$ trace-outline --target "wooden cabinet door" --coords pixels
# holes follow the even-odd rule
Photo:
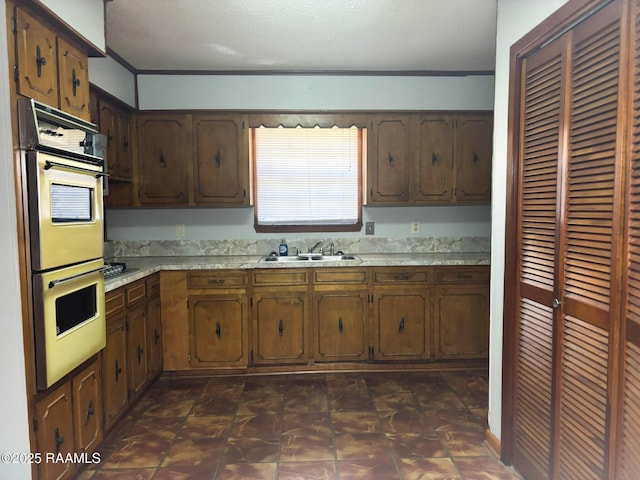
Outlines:
[[[489,288],[485,285],[476,286],[472,285],[448,285],[446,286],[436,286],[435,293],[434,317],[435,329],[435,352],[436,358],[446,359],[465,358],[488,358],[489,330]]]
[[[429,359],[431,354],[430,294],[426,288],[413,290],[374,290],[374,360],[414,360]]]
[[[142,392],[147,380],[146,328],[146,314],[144,304],[127,311],[127,372],[129,395],[129,400],[131,401],[139,396]]]
[[[449,203],[453,197],[453,176],[454,172],[453,163],[452,132],[454,119],[447,115],[425,115],[418,118],[416,145],[415,180],[415,186],[412,196],[413,200],[420,203]]]
[[[240,115],[195,115],[193,119],[194,139],[193,194],[195,204],[222,205],[248,205],[249,199],[249,179],[248,175],[249,169],[248,136],[245,118]]]
[[[43,457],[48,453],[56,455],[60,454],[64,456],[74,453],[74,441],[71,388],[70,382],[66,382],[50,393],[36,404],[35,411],[35,431],[37,452],[41,452]],[[69,477],[75,468],[73,462],[48,462],[44,459],[39,465],[39,478],[46,479],[57,479]]]
[[[82,371],[74,376],[72,383],[73,407],[74,413],[75,451],[89,453],[94,451],[102,439],[103,433],[102,389],[101,370],[99,356],[94,361]]]
[[[60,109],[83,119],[90,120],[89,95],[88,57],[63,39],[58,37],[58,64]]]
[[[115,140],[117,148],[117,167],[116,171],[119,180],[124,181],[131,181],[133,174],[133,155],[131,119],[131,112],[119,108],[116,110],[117,122],[117,136]]]
[[[107,334],[106,345],[102,357],[103,401],[105,420],[104,430],[109,430],[127,406],[128,398],[127,371],[127,347],[126,314],[122,313],[107,320]]]
[[[367,316],[368,312],[368,292],[351,292],[345,291],[343,292],[319,292],[314,295],[314,324],[315,342],[314,357],[316,361],[366,360],[368,356]]]
[[[491,115],[487,114],[480,115],[458,115],[456,121],[454,152],[454,156],[456,163],[456,171],[455,192],[457,202],[477,202],[490,201],[491,195],[492,147],[493,124]]]
[[[187,204],[189,200],[188,171],[188,166],[191,156],[191,120],[189,115],[175,115],[145,114],[138,117],[137,127],[138,131],[139,202],[144,205],[180,205]]]
[[[58,78],[56,46],[56,36],[54,32],[46,27],[22,9],[16,8],[16,22],[17,30],[16,41],[18,68],[18,93],[54,107],[59,106],[58,91]]]
[[[404,203],[408,202],[410,197],[409,174],[411,163],[410,126],[412,116],[406,115],[377,117],[372,121],[371,130],[368,136],[369,149],[367,162],[368,166],[369,204],[383,204]]]
[[[151,380],[161,373],[163,360],[162,345],[161,307],[160,296],[148,300],[146,305],[147,323],[147,346],[148,376]]]
[[[307,292],[255,293],[253,298],[254,316],[254,343],[253,362],[257,364],[280,364],[305,363],[309,360],[307,322]]]
[[[194,367],[247,366],[247,344],[246,319],[247,315],[246,294],[233,294],[227,295],[221,294],[219,295],[193,295],[188,297],[189,311],[190,365]]]

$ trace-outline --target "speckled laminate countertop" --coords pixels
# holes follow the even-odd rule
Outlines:
[[[259,262],[264,257],[256,255],[185,256],[141,257],[119,257],[107,260],[127,263],[127,271],[123,274],[107,280],[105,284],[105,291],[110,291],[162,270],[190,270],[280,268],[317,268],[343,266],[355,267],[396,266],[428,266],[451,265],[490,265],[490,256],[489,252],[454,253],[427,253],[357,254],[358,260],[322,262],[307,261],[295,262]]]

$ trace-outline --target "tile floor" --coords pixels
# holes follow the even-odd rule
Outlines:
[[[311,374],[201,378],[160,378],[105,439],[101,451],[101,462],[94,469],[81,472],[78,479],[137,479],[142,480],[207,479],[212,480],[241,479],[406,480],[429,479],[521,479],[512,469],[505,468],[483,445],[485,435],[488,391],[487,376],[483,371],[448,372],[411,372]]]

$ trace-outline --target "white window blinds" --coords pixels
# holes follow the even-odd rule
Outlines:
[[[260,127],[255,130],[254,153],[255,157],[256,203],[258,225],[341,225],[354,224],[359,221],[359,170],[360,153],[358,128],[318,128],[270,128]]]

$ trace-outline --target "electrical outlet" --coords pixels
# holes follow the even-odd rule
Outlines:
[[[184,224],[176,224],[175,228],[176,230],[176,238],[181,240],[185,238],[186,233]]]
[[[365,234],[368,235],[374,235],[375,229],[375,223],[373,222],[366,222],[365,225]]]
[[[411,222],[411,232],[412,234],[416,234],[420,233],[420,222],[418,221],[415,221]]]

